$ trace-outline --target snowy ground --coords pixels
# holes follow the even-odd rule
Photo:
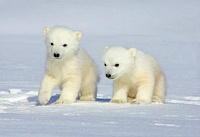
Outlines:
[[[97,2],[92,0],[78,1],[27,1],[23,0],[14,2],[15,1],[0,1],[0,49],[1,47],[0,62],[0,137],[30,137],[35,136],[42,137],[59,137],[63,136],[82,137],[90,136],[123,137],[169,137],[173,136],[180,137],[199,137],[200,133],[200,65],[199,61],[200,55],[200,1],[196,0],[188,0],[158,1],[160,0],[140,1],[136,0],[130,1],[106,1],[102,0]],[[56,88],[48,106],[40,106],[37,101],[37,95],[39,87],[44,71],[46,49],[42,32],[42,27],[51,27],[55,25],[63,25],[83,32],[83,37],[81,41],[81,45],[94,59],[99,69],[101,81],[98,84],[98,98],[96,102],[78,102],[68,105],[55,105],[51,104],[59,97],[59,90]],[[166,75],[168,83],[168,92],[166,104],[143,105],[117,104],[108,103],[112,95],[112,81],[107,80],[104,75],[104,67],[101,59],[104,45],[120,45],[126,47],[135,47],[152,55],[158,60]]]

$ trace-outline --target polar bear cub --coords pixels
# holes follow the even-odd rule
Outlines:
[[[129,102],[133,104],[148,104],[154,102],[160,103],[164,103],[165,101],[166,87],[166,82],[164,74],[155,59],[151,56],[145,53],[134,48],[127,49],[120,47],[116,46],[114,47],[105,47],[104,50],[103,60],[105,67],[105,73],[107,78],[114,80],[113,87],[113,96],[111,100],[112,103],[122,103]]]
[[[96,87],[98,76],[97,70],[94,63],[92,59],[79,45],[79,41],[82,37],[82,33],[78,31],[73,31],[63,27],[56,27],[52,28],[44,28],[45,42],[48,50],[46,62],[46,71],[43,80],[42,80],[38,96],[38,101],[43,105],[49,102],[53,90],[57,85],[61,89],[61,93],[59,99],[54,104],[63,104],[75,102],[80,92],[81,94],[80,100],[85,101],[94,101],[96,98]]]

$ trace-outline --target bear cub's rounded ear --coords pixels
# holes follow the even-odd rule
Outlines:
[[[109,46],[105,46],[104,49],[104,53],[109,47]]]
[[[136,48],[131,48],[130,47],[129,52],[132,57],[136,56],[137,50]]]
[[[45,28],[47,27],[43,28],[43,34],[46,36],[50,30],[50,28]]]
[[[82,36],[82,33],[79,31],[75,31],[75,35],[78,41],[79,40],[80,40]]]

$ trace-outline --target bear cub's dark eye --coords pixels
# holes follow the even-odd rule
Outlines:
[[[104,66],[107,66],[107,64],[104,64]]]
[[[118,67],[119,65],[120,64],[115,64],[115,67]]]
[[[63,47],[67,47],[67,44],[64,44]]]
[[[51,43],[52,46],[55,44]]]

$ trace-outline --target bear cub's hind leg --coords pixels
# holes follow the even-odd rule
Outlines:
[[[87,85],[87,86],[82,87],[81,92],[81,96],[79,100],[82,101],[95,101],[96,99],[96,82],[92,82],[92,83]]]

